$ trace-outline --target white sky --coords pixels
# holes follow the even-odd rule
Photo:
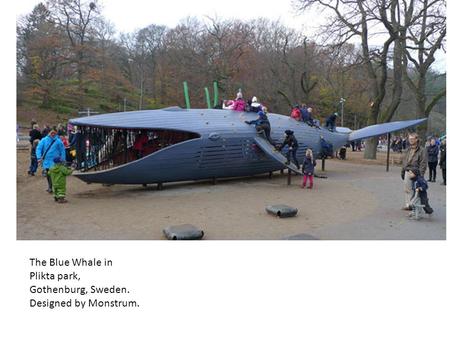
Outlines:
[[[278,0],[274,1],[236,0],[217,1],[211,0],[161,0],[157,1],[141,0],[100,0],[103,15],[114,24],[119,31],[124,32],[130,32],[136,29],[144,27],[152,23],[161,24],[173,27],[179,22],[179,20],[188,16],[204,17],[208,16],[217,17],[245,19],[250,19],[260,17],[265,17],[273,19],[281,19],[286,25],[301,29],[304,21],[294,16],[291,6],[291,0]],[[16,14],[21,15],[29,13],[40,0],[21,0],[16,3],[17,9]]]
[[[279,20],[285,24],[300,31],[307,36],[311,35],[321,22],[320,13],[309,12],[305,15],[299,16],[295,14],[291,6],[292,0],[275,0],[269,1],[259,0],[229,0],[225,1],[203,0],[160,0],[156,1],[146,0],[100,0],[103,16],[113,24],[118,32],[131,32],[151,24],[159,24],[174,27],[180,20],[189,16],[194,16],[201,19],[207,17],[234,18],[245,20],[261,17],[265,17],[274,20]],[[21,0],[16,2],[16,17],[28,14],[40,0]],[[438,52],[436,56],[434,68],[444,72],[446,67],[446,58],[444,53]]]

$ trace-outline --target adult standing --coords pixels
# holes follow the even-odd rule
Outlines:
[[[441,142],[440,149],[440,159],[439,164],[441,168],[442,172],[443,181],[442,185],[446,185],[446,141],[445,139]]]
[[[42,135],[39,129],[39,125],[36,123],[35,123],[29,133],[29,140],[31,145],[33,144],[34,140],[38,139],[39,140],[43,139],[42,138]]]
[[[436,180],[436,169],[438,162],[439,148],[434,138],[432,138],[427,148],[428,157],[429,177],[429,182],[435,182]]]
[[[402,142],[402,150],[406,150],[408,148],[408,144],[407,139],[406,137],[403,137]]]
[[[42,135],[42,137],[46,137],[50,131],[51,128],[46,124],[45,123],[44,128],[41,133]]]
[[[76,168],[80,170],[82,166],[86,164],[86,143],[85,138],[81,132],[78,126],[74,126],[73,131],[74,132],[69,142],[69,145],[72,150],[75,150]],[[122,138],[122,134],[119,130],[119,132],[114,134],[113,145],[113,151],[117,151],[118,144],[124,144],[118,140]]]
[[[66,136],[66,130],[64,126],[62,125],[64,124],[59,123],[57,127],[57,132],[58,136]]]
[[[56,157],[60,157],[62,161],[65,161],[65,148],[60,138],[57,134],[56,128],[52,128],[48,134],[39,143],[36,150],[36,155],[39,164],[42,164],[43,170],[46,174],[47,180],[48,185],[47,192],[52,193],[52,184],[50,176],[48,175],[48,171],[55,165],[54,160]]]
[[[404,155],[402,165],[401,176],[404,182],[405,202],[404,210],[411,210],[410,201],[413,194],[411,177],[408,173],[409,170],[415,169],[419,169],[421,176],[424,176],[427,168],[428,159],[427,152],[423,147],[420,147],[417,133],[410,133],[408,137],[409,146]]]

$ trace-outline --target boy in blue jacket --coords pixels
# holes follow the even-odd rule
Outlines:
[[[411,199],[412,203],[410,204],[414,206],[414,200],[419,199],[421,205],[424,205],[424,211],[428,214],[432,214],[433,210],[429,204],[427,193],[428,186],[424,178],[420,174],[419,168],[414,168],[408,171],[411,179],[414,193]]]
[[[274,143],[270,136],[271,130],[271,128],[270,123],[266,114],[262,111],[262,110],[258,112],[258,119],[250,121],[243,121],[247,124],[250,125],[254,124],[256,129],[257,133],[262,133],[264,134],[266,139],[273,145]]]

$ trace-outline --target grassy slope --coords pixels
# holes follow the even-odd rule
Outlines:
[[[60,123],[66,123],[71,118],[77,117],[77,111],[74,110],[72,114],[62,114],[48,109],[44,109],[33,106],[27,105],[17,106],[16,117],[17,122],[19,126],[25,128],[29,128],[32,119],[36,120],[41,127],[43,127],[45,123],[51,126]]]

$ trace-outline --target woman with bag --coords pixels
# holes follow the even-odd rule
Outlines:
[[[61,158],[62,161],[65,161],[65,148],[63,143],[57,134],[56,128],[52,128],[46,137],[43,138],[39,143],[36,150],[36,156],[38,160],[38,164],[42,165],[43,170],[46,174],[47,180],[48,185],[47,192],[52,193],[52,184],[50,176],[48,174],[49,169],[54,166],[54,159],[57,157]]]

